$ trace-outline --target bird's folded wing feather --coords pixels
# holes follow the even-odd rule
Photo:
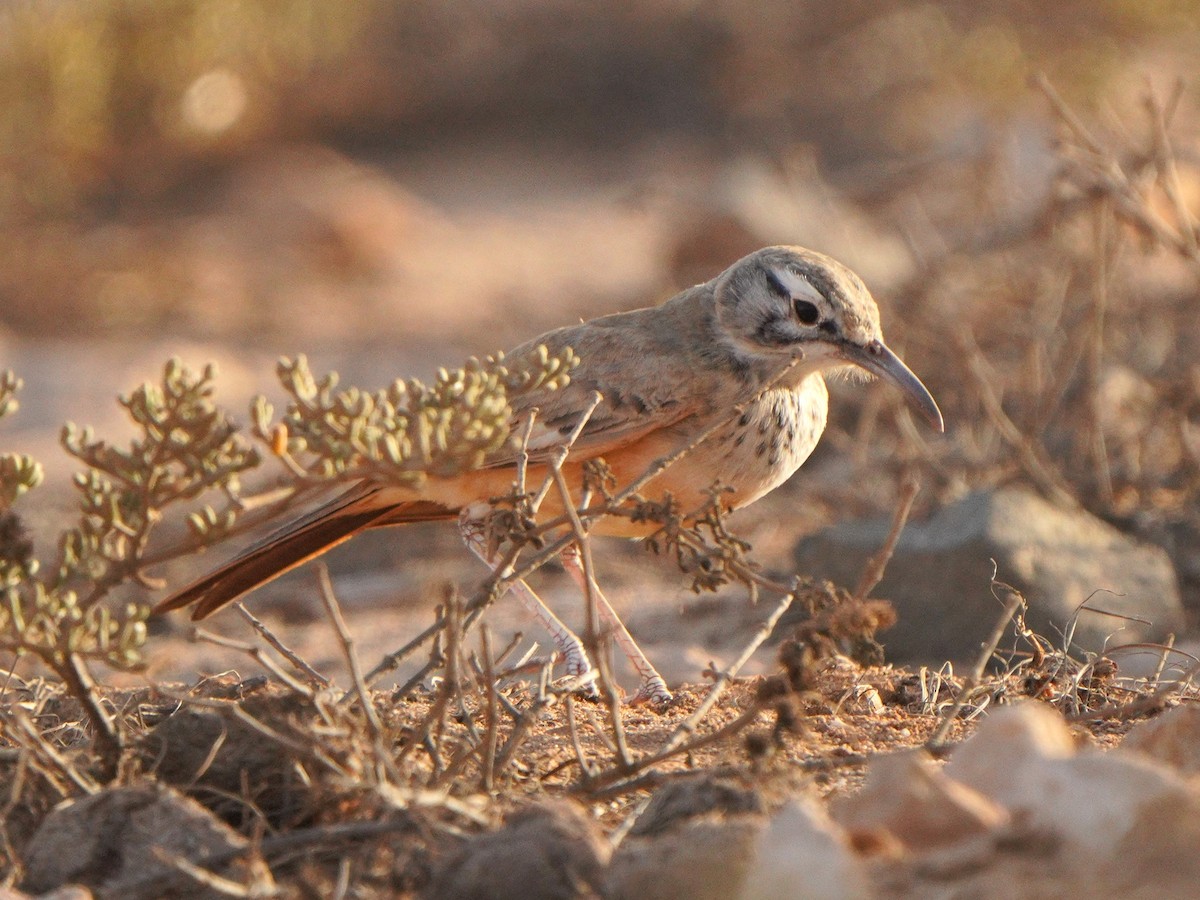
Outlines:
[[[530,414],[535,417],[527,447],[532,462],[542,461],[567,442],[586,415],[586,420],[570,452],[576,462],[598,457],[675,424],[700,410],[699,398],[682,399],[670,372],[664,371],[654,377],[654,367],[645,362],[661,355],[637,329],[600,328],[583,324],[549,333],[512,352],[514,357],[542,343],[554,354],[570,346],[581,359],[571,374],[570,383],[561,389],[536,391],[516,397],[512,403],[514,440],[518,442]],[[487,467],[503,467],[516,464],[516,445],[501,450],[487,463]],[[601,398],[591,410],[597,392]]]

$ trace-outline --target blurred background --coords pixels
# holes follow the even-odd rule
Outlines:
[[[239,411],[252,393],[271,390],[274,357],[297,352],[367,388],[457,363],[576,319],[656,303],[767,243],[798,243],[830,253],[860,272],[880,301],[889,342],[926,381],[947,414],[948,437],[936,439],[913,423],[893,392],[859,384],[836,385],[832,427],[812,460],[791,483],[738,520],[768,566],[786,569],[795,539],[835,520],[891,511],[903,472],[921,472],[917,516],[976,488],[1016,482],[1077,501],[1095,515],[1171,554],[1191,616],[1200,610],[1200,270],[1194,215],[1200,211],[1196,85],[1187,81],[1200,65],[1200,3],[1189,0],[906,2],[899,0],[575,3],[558,0],[89,0],[8,0],[0,9],[0,362],[26,379],[22,412],[0,431],[5,448],[38,454],[54,479],[33,519],[69,505],[68,462],[53,446],[65,418],[122,433],[114,394],[156,374],[167,356],[221,364],[223,398]],[[366,601],[421,595],[456,551],[454,534],[416,532],[353,543],[340,564]],[[671,617],[689,595],[668,568],[627,547],[610,566],[618,606],[657,592]]]

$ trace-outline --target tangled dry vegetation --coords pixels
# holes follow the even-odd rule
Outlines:
[[[1150,265],[1193,271],[1200,257],[1187,189],[1193,168],[1175,158],[1167,136],[1175,100],[1148,100],[1146,133],[1121,142],[1094,137],[1045,82],[1040,86],[1062,124],[1059,181],[1042,208],[974,234],[928,258],[896,299],[907,346],[946,365],[929,380],[956,424],[944,445],[926,444],[902,408],[876,397],[841,434],[871,435],[897,509],[892,536],[855,589],[764,576],[747,544],[728,532],[716,502],[698,512],[641,503],[635,512],[662,525],[650,546],[674,557],[699,591],[737,583],[760,605],[763,623],[733,665],[708,673],[710,685],[684,687],[667,711],[625,708],[592,614],[585,638],[599,667],[599,701],[579,700],[577,682],[554,680],[551,660],[521,658],[515,646],[499,646],[479,616],[508,582],[533,571],[583,535],[587,521],[635,498],[642,483],[612,486],[598,469],[583,503],[561,522],[535,526],[530,507],[560,484],[517,485],[492,524],[503,562],[472,596],[448,588],[428,628],[368,670],[326,578],[322,598],[345,659],[344,673],[319,672],[240,606],[260,640],[237,646],[264,674],[115,692],[96,683],[95,667],[135,668],[149,652],[144,602],[112,603],[120,587],[155,588],[154,566],[235,536],[343,481],[366,477],[404,481],[475,466],[489,450],[522,436],[509,420],[509,399],[525,389],[569,377],[572,357],[488,358],[423,385],[412,380],[369,393],[313,377],[302,359],[281,362],[278,374],[290,401],[279,420],[264,400],[254,403],[248,435],[214,401],[215,375],[168,364],[161,379],[121,399],[139,435],[124,449],[68,425],[62,445],[79,463],[80,520],[64,532],[53,561],[37,555],[20,527],[20,509],[41,480],[37,461],[11,454],[0,458],[0,646],[11,658],[0,725],[4,818],[0,846],[7,883],[49,889],[35,836],[55,805],[68,798],[110,798],[113,786],[191,797],[186,816],[160,827],[161,850],[125,864],[116,888],[110,876],[122,829],[98,838],[66,877],[128,898],[203,890],[229,895],[387,896],[424,890],[466,836],[535,798],[577,797],[618,840],[637,820],[650,790],[687,774],[715,773],[753,785],[772,803],[813,782],[826,793],[847,791],[871,757],[916,745],[941,753],[989,705],[1028,696],[1053,704],[1103,742],[1186,694],[1199,664],[1163,647],[1163,665],[1151,678],[1129,679],[1105,656],[1079,654],[1022,626],[1020,595],[996,581],[999,614],[993,638],[969,673],[887,668],[876,636],[893,613],[871,594],[922,480],[938,498],[968,485],[1024,478],[1061,503],[1081,505],[1169,547],[1180,561],[1200,548],[1200,443],[1194,431],[1197,326],[1190,295],[1165,295],[1138,277]],[[774,643],[778,671],[765,679],[740,680],[739,668],[786,616],[791,625]],[[1115,370],[1132,377],[1131,428],[1112,420]],[[241,482],[267,460],[279,467],[278,485],[250,495]],[[413,656],[424,660],[407,683],[383,692],[372,684]],[[10,373],[0,380],[0,415],[15,413],[20,382]],[[195,836],[199,816],[216,836],[198,851],[170,828]],[[183,540],[162,541],[160,525],[172,519],[189,523]],[[899,427],[886,439],[876,422],[889,411]],[[949,295],[977,298],[949,315]],[[132,815],[113,806],[105,822]]]

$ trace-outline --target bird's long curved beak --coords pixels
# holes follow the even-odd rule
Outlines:
[[[933,397],[917,376],[907,367],[901,359],[878,339],[863,346],[848,343],[844,347],[844,355],[847,360],[889,382],[904,392],[917,408],[937,431],[944,432],[943,417]]]

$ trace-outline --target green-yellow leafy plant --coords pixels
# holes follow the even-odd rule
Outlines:
[[[60,439],[65,450],[85,466],[73,479],[81,500],[79,520],[61,533],[55,565],[41,565],[11,506],[43,480],[40,464],[25,455],[0,455],[0,649],[18,657],[33,656],[58,675],[89,713],[106,767],[115,772],[121,749],[120,734],[93,694],[89,662],[127,669],[141,664],[149,604],[132,602],[115,609],[107,602],[114,588],[130,582],[151,589],[158,587],[148,570],[170,559],[189,554],[265,517],[246,517],[240,479],[264,458],[213,399],[216,370],[210,365],[197,375],[174,359],[166,364],[160,381],[145,384],[118,400],[138,432],[126,447],[97,437],[91,429],[67,423]],[[371,393],[352,387],[339,390],[336,373],[314,378],[303,356],[280,361],[277,373],[289,399],[277,423],[272,406],[260,396],[251,404],[252,434],[288,466],[289,483],[265,513],[274,515],[314,485],[365,478],[410,484],[430,474],[449,474],[477,467],[512,438],[512,400],[527,391],[565,386],[577,359],[570,350],[554,357],[541,347],[523,359],[509,360],[500,355],[469,361],[461,370],[440,370],[432,386],[411,379]],[[191,527],[189,539],[169,546],[153,546],[157,526],[177,508]],[[0,375],[0,417],[16,411],[20,381],[10,371]],[[224,497],[220,510],[206,500],[214,494]]]

